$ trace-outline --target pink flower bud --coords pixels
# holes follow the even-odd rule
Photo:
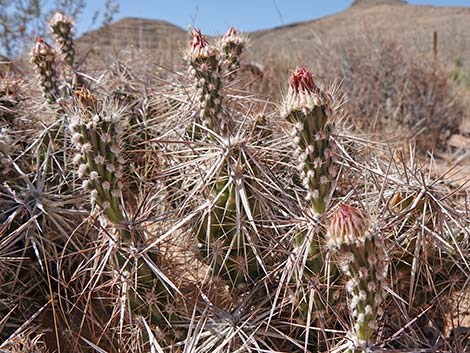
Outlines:
[[[333,243],[337,246],[353,244],[363,244],[366,238],[366,235],[368,231],[369,223],[367,216],[359,209],[345,204],[340,204],[338,208],[335,210],[331,224],[328,231],[328,236]]]

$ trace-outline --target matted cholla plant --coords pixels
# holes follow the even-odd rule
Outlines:
[[[69,126],[72,133],[72,141],[77,151],[72,161],[77,165],[77,175],[82,181],[83,190],[90,193],[90,202],[92,206],[98,206],[103,212],[111,223],[117,226],[125,219],[120,203],[120,198],[122,191],[123,166],[126,162],[121,153],[121,147],[123,139],[123,134],[127,126],[127,120],[119,106],[113,106],[113,102],[99,102],[87,89],[83,89],[77,93],[78,103],[75,110],[70,113]]]
[[[59,52],[63,55],[63,60],[68,66],[73,67],[75,58],[75,54],[73,38],[73,21],[66,15],[57,11],[52,17],[49,23],[51,30],[55,40],[58,45]]]
[[[289,90],[283,105],[282,116],[294,125],[292,132],[294,151],[294,156],[298,161],[297,168],[300,173],[302,184],[307,192],[305,199],[310,203],[314,213],[321,214],[325,212],[337,171],[334,162],[335,146],[330,137],[332,129],[332,125],[328,118],[332,115],[331,96],[318,87],[314,82],[312,74],[304,68],[297,68],[291,75],[289,82]]]
[[[377,230],[372,229],[367,215],[359,209],[345,204],[339,204],[333,215],[331,223],[327,233],[328,245],[339,262],[340,268],[348,279],[346,289],[351,297],[349,303],[354,320],[354,328],[351,336],[352,342],[351,352],[362,352],[370,346],[372,337],[378,327],[377,322],[378,317],[383,311],[381,305],[384,295],[384,282],[386,275],[385,253],[383,248],[384,244],[379,234],[373,233]]]
[[[26,347],[32,351],[85,352],[355,352],[402,349],[465,352],[468,346],[445,312],[461,314],[459,296],[468,292],[470,242],[468,209],[461,190],[419,167],[415,155],[398,158],[393,148],[367,140],[342,123],[342,102],[335,90],[327,88],[303,66],[292,71],[285,87],[289,90],[281,103],[246,91],[240,61],[247,39],[233,28],[219,39],[206,38],[199,29],[192,31],[183,66],[155,77],[154,63],[135,65],[135,57],[128,55],[81,83],[79,91],[71,79],[75,62],[71,20],[57,13],[49,23],[57,43],[57,53],[40,38],[31,55],[38,75],[34,77],[49,103],[44,111],[30,108],[45,101],[36,91],[22,92],[28,104],[19,100],[0,124],[0,164],[7,166],[0,176],[0,351],[12,353]],[[125,82],[116,89],[116,68],[130,63]]]
[[[42,37],[38,37],[31,53],[31,62],[35,65],[35,69],[40,79],[40,84],[42,88],[44,96],[49,103],[55,103],[60,96],[58,84],[58,74],[56,68],[56,52]]]

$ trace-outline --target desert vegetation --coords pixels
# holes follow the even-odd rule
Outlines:
[[[2,71],[0,97],[0,352],[417,352],[464,352],[469,349],[468,329],[470,254],[468,189],[465,180],[456,179],[455,170],[435,171],[434,151],[447,152],[447,140],[468,116],[468,109],[450,72],[436,62],[432,67],[410,57],[390,39],[375,43],[374,51],[358,50],[328,56],[332,71],[316,74],[318,68],[270,66],[254,72],[245,61],[248,38],[232,27],[221,38],[208,38],[198,29],[192,29],[180,63],[172,69],[150,63],[135,65],[138,50],[98,70],[77,61],[70,17],[58,12],[48,22],[56,44],[38,37],[31,51],[30,74]],[[389,139],[389,129],[397,129],[405,139]]]

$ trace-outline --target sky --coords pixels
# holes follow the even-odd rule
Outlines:
[[[189,26],[198,27],[205,33],[212,35],[224,33],[228,27],[234,26],[243,31],[247,32],[262,29],[271,28],[295,22],[304,21],[322,17],[342,11],[350,6],[353,0],[119,0],[120,12],[116,15],[115,20],[127,17],[137,17],[164,20],[184,28]],[[103,8],[105,0],[87,0],[87,7],[77,24],[78,34],[94,29],[90,20],[94,12]],[[409,0],[408,3],[418,5],[449,6],[470,6],[470,0]]]

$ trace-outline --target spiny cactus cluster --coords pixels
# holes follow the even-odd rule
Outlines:
[[[336,176],[336,168],[334,164],[334,144],[330,138],[332,126],[328,118],[332,115],[332,111],[329,96],[314,84],[312,75],[304,68],[298,68],[293,72],[289,81],[289,90],[283,106],[283,116],[294,125],[292,132],[294,151],[294,155],[298,160],[297,168],[300,173],[302,184],[307,191],[306,200],[310,202],[313,210],[316,214],[321,214],[325,211],[333,184]]]
[[[385,254],[383,250],[383,242],[377,234],[371,229],[367,217],[360,209],[344,204],[340,204],[334,214],[328,233],[329,246],[336,252],[340,262],[341,269],[349,279],[346,285],[347,292],[351,295],[350,306],[354,319],[353,351],[364,351],[370,343],[372,336],[377,328],[377,318],[383,312],[381,305],[384,294],[383,289],[386,276],[385,263]]]
[[[59,101],[63,98],[70,97],[72,90],[76,84],[76,76],[74,72],[75,52],[73,38],[73,21],[67,16],[57,11],[49,22],[49,26],[57,45],[57,50],[53,48],[47,43],[43,37],[38,37],[31,53],[31,61],[35,66],[36,71],[39,75],[44,96],[50,103],[55,103]],[[57,68],[59,64],[63,64],[65,70],[62,74],[62,78],[65,84],[61,86],[59,74]]]
[[[211,46],[198,28],[192,32],[191,48],[189,53],[190,67],[193,77],[195,94],[200,97],[198,107],[205,120],[204,126],[208,130],[201,133],[211,136],[211,143],[203,149],[196,146],[198,152],[185,175],[176,176],[176,178],[188,185],[199,185],[201,177],[205,180],[204,184],[192,189],[192,199],[199,195],[206,204],[193,227],[197,234],[198,250],[202,261],[210,267],[213,276],[222,278],[238,286],[248,283],[252,283],[263,274],[262,237],[257,231],[256,222],[261,213],[260,206],[261,201],[253,192],[255,178],[259,177],[258,167],[254,163],[263,163],[261,158],[250,155],[249,139],[243,134],[234,134],[242,125],[234,119],[236,115],[232,114],[230,119],[223,113],[222,88],[227,76],[223,75],[231,69],[224,65],[224,58],[218,53],[226,49]],[[197,144],[199,137],[189,135],[189,142]],[[194,177],[194,169],[201,169],[204,175]]]
[[[73,38],[73,21],[67,16],[59,12],[56,12],[51,19],[49,23],[52,32],[55,40],[58,45],[59,52],[63,55],[63,60],[68,66],[73,67],[75,58],[75,54]]]
[[[355,136],[338,122],[338,96],[320,84],[304,66],[291,71],[287,94],[279,109],[269,102],[254,99],[252,93],[244,93],[239,79],[241,57],[247,40],[233,28],[213,44],[196,28],[185,55],[186,65],[162,80],[151,67],[144,74],[132,73],[118,95],[112,88],[115,64],[107,68],[98,86],[93,81],[78,90],[61,90],[59,82],[65,81],[69,88],[75,88],[55,67],[74,67],[72,21],[57,13],[50,22],[61,56],[41,39],[36,42],[32,58],[45,96],[53,107],[33,121],[31,109],[15,110],[15,117],[0,125],[0,177],[0,351],[13,352],[20,347],[76,352],[94,351],[119,352],[315,352],[330,351],[361,352],[375,349],[432,346],[444,349],[461,345],[442,330],[432,342],[423,338],[429,327],[439,327],[444,305],[453,305],[456,295],[468,291],[469,253],[468,214],[458,191],[424,176],[414,161],[398,163],[377,145]],[[27,121],[23,129],[15,120]],[[397,335],[405,325],[411,330]]]
[[[197,106],[200,109],[199,114],[200,123],[204,126],[218,133],[226,134],[229,128],[227,123],[223,114],[222,101],[223,97],[222,94],[223,84],[221,76],[221,71],[220,54],[218,49],[210,45],[205,35],[203,35],[199,29],[195,29],[192,34],[191,46],[187,54],[187,58],[189,63],[189,71],[194,79],[194,88],[196,95]]]
[[[40,78],[40,83],[45,97],[49,103],[54,103],[60,97],[58,83],[58,74],[56,70],[56,55],[55,51],[42,37],[38,37],[31,53],[31,61],[35,66],[35,68]]]
[[[77,175],[82,181],[83,190],[90,193],[90,201],[92,205],[96,205],[101,209],[112,224],[119,225],[124,219],[120,204],[120,197],[122,190],[123,167],[125,160],[121,154],[121,143],[127,122],[121,110],[112,107],[112,103],[99,102],[87,89],[83,89],[77,93],[77,109],[70,118],[69,127],[72,132],[72,141],[77,150],[73,160],[77,167]]]
[[[240,34],[236,28],[230,27],[228,31],[222,37],[220,41],[220,45],[223,55],[224,59],[224,63],[227,68],[227,73],[224,79],[229,82],[235,78],[237,72],[240,68],[240,59],[246,47],[247,40],[244,36]]]

